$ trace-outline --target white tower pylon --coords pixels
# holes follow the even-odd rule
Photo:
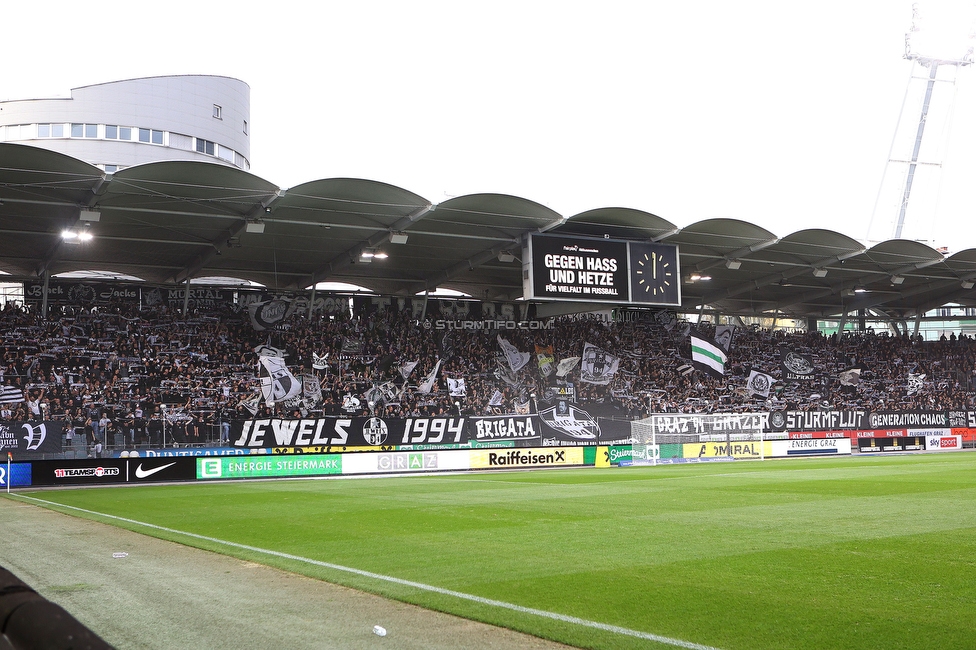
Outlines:
[[[912,68],[878,194],[868,228],[867,239],[872,242],[890,238],[902,238],[929,241],[937,219],[942,168],[950,141],[951,124],[959,69],[973,63],[976,40],[976,7],[972,2],[914,4],[912,28],[905,36],[905,58],[912,61]]]

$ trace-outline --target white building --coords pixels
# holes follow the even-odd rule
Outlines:
[[[0,142],[12,142],[50,149],[90,163],[110,173],[141,163],[170,160],[192,160],[222,163],[249,170],[249,85],[239,80],[227,77],[203,75],[178,75],[143,78],[99,84],[72,89],[70,98],[31,99],[0,102]]]

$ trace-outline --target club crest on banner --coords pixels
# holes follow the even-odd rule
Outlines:
[[[28,432],[24,439],[26,443],[26,450],[30,451],[39,449],[43,443],[47,436],[46,424],[42,423],[37,425],[26,423],[21,427]]]
[[[600,427],[596,420],[581,408],[560,400],[553,407],[540,411],[539,416],[543,422],[551,428],[572,438],[582,440],[594,440],[598,438],[600,431]]]
[[[363,436],[366,442],[371,445],[382,445],[386,442],[389,433],[387,425],[382,419],[373,417],[368,419],[363,426]]]

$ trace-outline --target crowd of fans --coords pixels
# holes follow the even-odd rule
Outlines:
[[[0,404],[0,420],[62,420],[68,433],[111,444],[199,444],[226,441],[231,420],[259,416],[371,415],[397,417],[444,414],[491,414],[544,408],[557,392],[570,392],[577,403],[634,419],[652,412],[733,412],[781,410],[964,410],[972,408],[976,343],[966,335],[929,343],[916,338],[866,332],[829,335],[736,328],[723,378],[690,369],[689,326],[680,322],[667,327],[655,319],[615,323],[584,315],[557,319],[550,328],[505,330],[501,336],[518,350],[530,354],[530,361],[516,373],[500,349],[497,330],[441,329],[394,310],[294,316],[271,331],[256,331],[244,310],[207,311],[184,315],[162,306],[150,309],[119,305],[94,309],[64,308],[44,318],[36,311],[8,303],[0,313],[3,348],[0,385],[24,391],[24,400]],[[297,377],[313,377],[318,386],[312,399],[282,403],[259,402],[258,351],[262,345],[282,351],[287,366]],[[560,361],[581,356],[587,342],[620,359],[616,372],[605,384],[583,382],[578,364],[566,373],[556,371]],[[785,382],[780,366],[780,349],[786,347],[812,360],[817,371],[814,381]],[[776,379],[767,395],[748,390],[747,381],[753,369]],[[439,360],[441,365],[434,386],[425,393],[422,384]],[[858,382],[840,382],[840,373],[853,367],[860,370]],[[691,326],[690,331],[708,337],[715,333],[708,323]],[[448,392],[448,380],[464,380],[463,394]],[[405,363],[418,362],[404,377]],[[539,350],[550,362],[539,364]]]

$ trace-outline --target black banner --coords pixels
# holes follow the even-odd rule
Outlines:
[[[827,410],[823,411],[776,411],[771,413],[769,417],[769,430],[774,431],[823,431],[869,429],[869,412],[864,410],[854,410],[846,411]]]
[[[164,305],[173,310],[182,311],[185,299],[190,309],[214,310],[233,306],[235,298],[235,291],[227,288],[207,287],[190,287],[189,297],[186,299],[186,288],[142,288],[142,304],[148,307],[153,307]]]
[[[948,412],[942,411],[899,411],[897,412],[871,412],[870,417],[870,424],[869,429],[902,428],[908,429],[917,428],[950,428]]]
[[[537,445],[543,429],[539,417],[534,415],[508,415],[506,416],[474,417],[467,418],[468,439],[480,442],[486,442],[503,440],[526,441],[534,441]]]
[[[768,430],[770,417],[769,413],[756,413],[702,414],[652,414],[648,418],[656,434],[727,434],[757,432]]]
[[[782,377],[784,381],[803,382],[813,382],[816,378],[816,373],[812,358],[806,355],[797,352],[785,346],[781,346],[779,349],[781,363]]]
[[[599,442],[601,428],[599,421],[586,410],[577,405],[564,400],[557,400],[553,406],[542,410],[538,414],[541,424],[542,446],[560,446],[569,443],[575,445],[595,445]]]
[[[28,422],[14,421],[0,421],[0,452],[12,452],[15,456],[26,453],[61,453],[62,447],[63,423],[58,421]]]
[[[424,319],[435,323],[439,321],[450,323],[489,320],[494,321],[517,322],[529,320],[534,317],[534,305],[522,302],[516,303],[469,300],[427,299],[421,297],[388,297],[384,296],[364,297],[353,297],[353,311],[358,314],[382,313],[392,310],[398,312],[408,311],[413,319]],[[451,329],[465,329],[461,326]]]
[[[116,283],[55,281],[53,280],[48,283],[47,299],[49,304],[58,305],[72,305],[85,306],[100,305],[119,302],[138,304],[140,299],[140,289],[137,285]],[[40,304],[44,297],[44,285],[40,282],[24,282],[24,301],[31,304]]]
[[[625,420],[613,420],[598,418],[599,428],[599,444],[606,445],[627,444],[633,440],[631,421]]]
[[[271,418],[233,421],[231,430],[230,443],[236,447],[259,448],[325,446],[333,447],[352,446],[373,446],[378,447],[405,444],[460,444],[468,441],[465,423],[466,417],[423,417],[402,419],[355,417],[346,418],[330,416],[318,418],[292,419]]]

